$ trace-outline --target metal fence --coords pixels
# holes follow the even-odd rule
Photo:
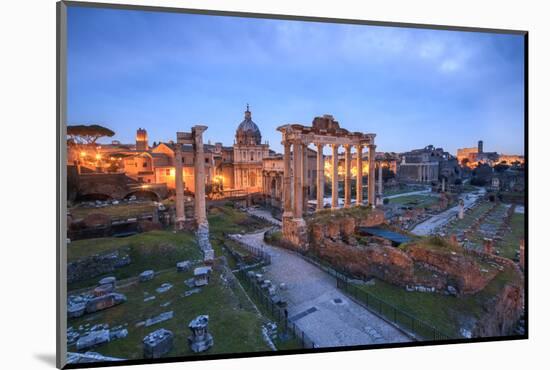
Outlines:
[[[238,238],[231,236],[227,234],[223,234],[227,239],[235,243],[240,247],[244,249],[252,255],[257,258],[263,261],[267,265],[271,265],[271,255],[267,251],[262,248],[248,245],[248,244],[241,242]],[[227,249],[233,254],[235,252],[225,243],[224,243]]]
[[[367,292],[356,287],[357,286],[344,279],[337,278],[337,287],[364,305],[372,311],[405,330],[415,334],[419,340],[446,340],[451,338],[433,327],[417,319],[411,315],[389,304]]]
[[[274,303],[270,296],[261,288],[256,279],[249,276],[246,270],[240,270],[238,273],[239,277],[245,288],[251,294],[253,298],[263,306],[265,310],[277,324],[279,329],[285,334],[290,335],[301,343],[303,348],[316,348],[315,343],[293,322],[288,317],[288,311],[283,307]]]

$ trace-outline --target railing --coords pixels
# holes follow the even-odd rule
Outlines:
[[[271,254],[270,254],[262,248],[251,246],[247,244],[242,242],[237,238],[233,236],[228,234],[223,234],[227,239],[237,244],[244,249],[254,256],[261,260],[267,265],[271,265]],[[226,248],[232,252],[231,248],[226,246]]]
[[[405,330],[414,334],[418,340],[434,340],[432,341],[452,339],[450,337],[431,326],[417,319],[411,315],[403,311],[363,290],[358,289],[356,285],[352,284],[345,279],[337,278],[337,287],[349,295],[375,313]]]
[[[290,334],[292,337],[300,342],[303,348],[316,348],[315,343],[293,322],[288,317],[288,311],[280,306],[273,302],[269,295],[261,288],[255,278],[253,278],[248,275],[246,270],[241,270],[237,273],[246,290],[251,293],[253,298],[262,305],[271,318],[277,322],[278,328],[282,329],[284,334]]]

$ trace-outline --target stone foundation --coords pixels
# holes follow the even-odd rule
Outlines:
[[[283,237],[293,249],[303,252],[307,251],[309,247],[309,243],[307,229],[306,221],[302,218],[283,217]]]

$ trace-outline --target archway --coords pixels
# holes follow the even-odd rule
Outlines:
[[[148,200],[157,201],[161,200],[157,193],[147,190],[138,190],[128,193],[124,198],[124,199],[128,199],[133,196],[135,196],[137,200]]]

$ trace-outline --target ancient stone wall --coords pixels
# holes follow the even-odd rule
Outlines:
[[[130,263],[130,257],[126,254],[121,253],[118,251],[108,253],[95,255],[71,262],[67,263],[67,282],[72,283],[96,277],[114,271],[116,268],[124,266]]]
[[[523,290],[520,286],[507,284],[496,297],[483,305],[484,313],[477,322],[472,332],[472,336],[477,337],[483,337],[511,335],[516,324],[520,317],[523,310]]]

